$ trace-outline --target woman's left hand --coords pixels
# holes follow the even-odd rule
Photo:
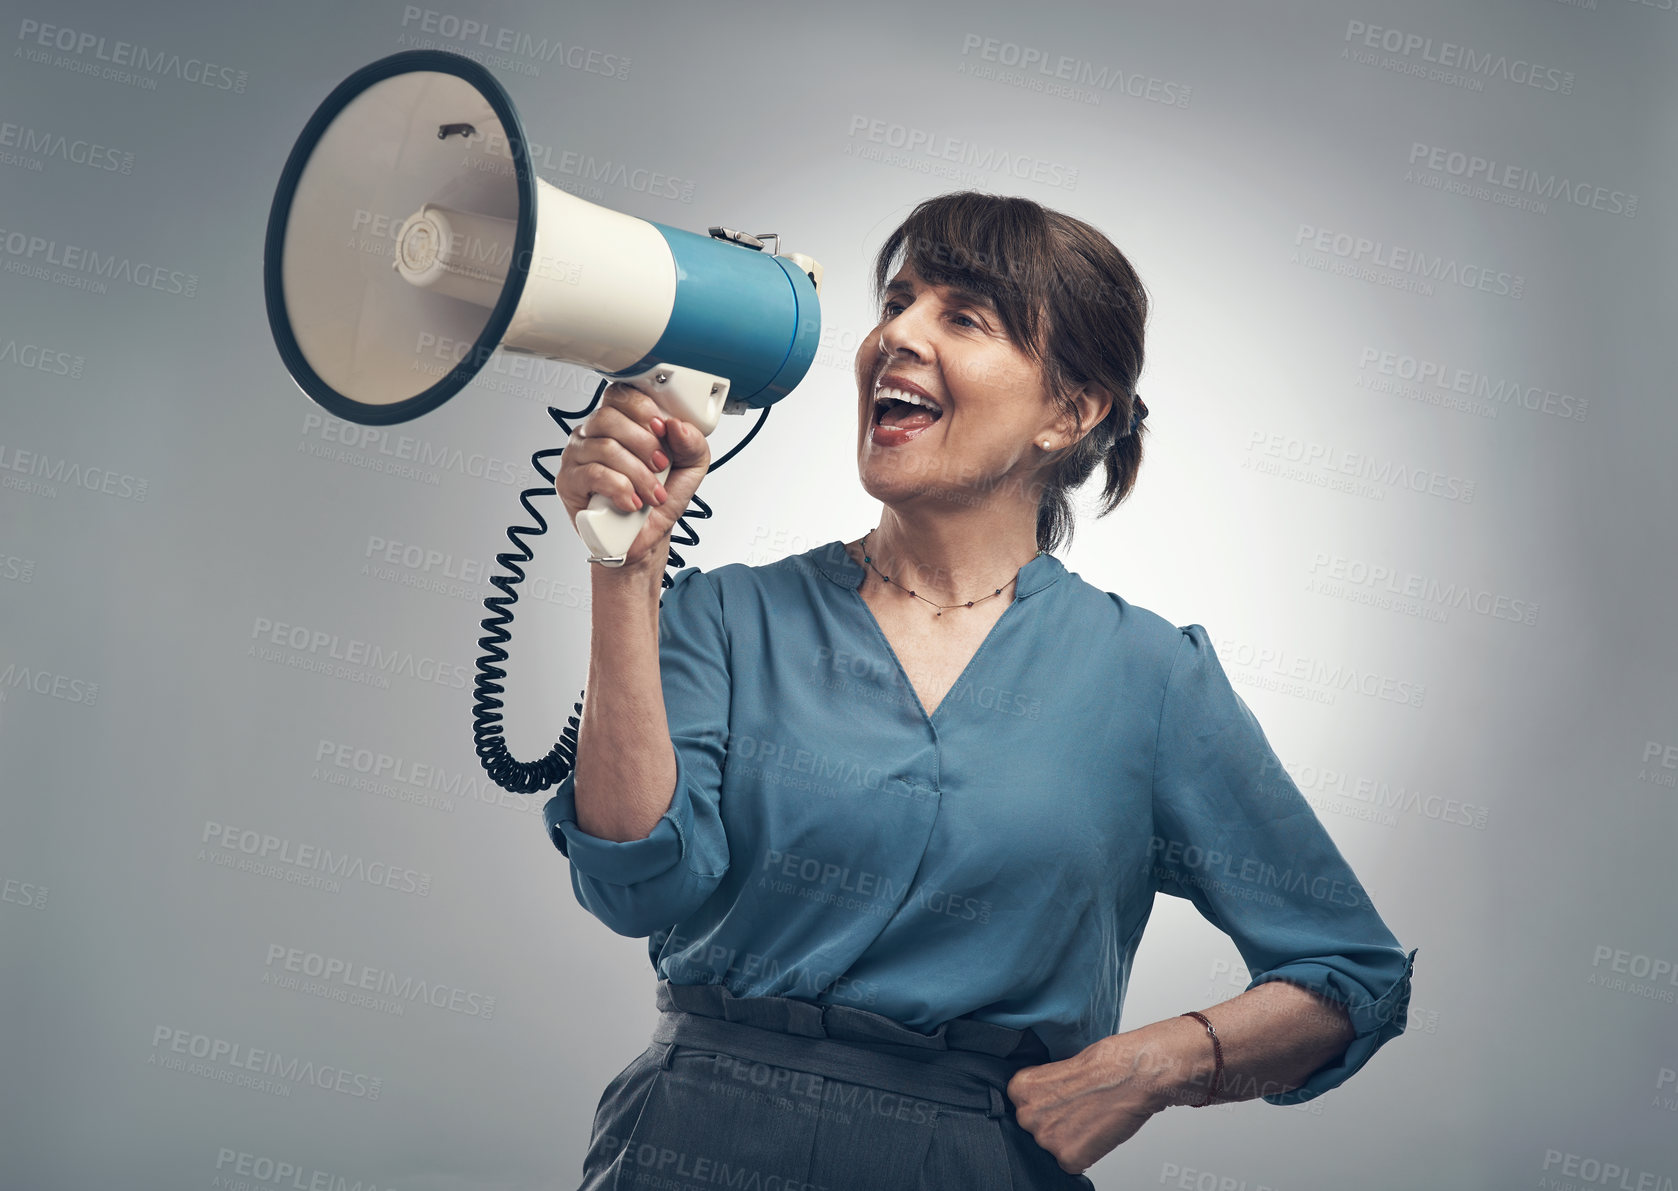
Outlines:
[[[1165,1107],[1157,1076],[1171,1063],[1161,1050],[1161,1039],[1150,1038],[1146,1027],[1100,1039],[1069,1059],[1022,1068],[1013,1075],[1006,1088],[1019,1124],[1070,1173],[1080,1174],[1120,1144],[1132,1137],[1151,1116]]]

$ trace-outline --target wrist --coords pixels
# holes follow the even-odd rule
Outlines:
[[[1152,1045],[1155,1052],[1148,1089],[1151,1103],[1156,1112],[1179,1105],[1199,1106],[1205,1103],[1218,1066],[1206,1027],[1195,1018],[1184,1015],[1156,1023],[1148,1028],[1157,1033]],[[1214,1094],[1213,1104],[1223,1098]]]
[[[664,570],[661,556],[614,568],[591,563],[591,621],[597,640],[604,640],[603,633],[613,636],[639,625],[652,634],[652,641],[657,639]]]
[[[662,593],[662,581],[668,558],[668,540],[663,545],[637,560],[614,567],[598,563],[590,563],[591,581],[594,591],[649,591],[656,596]]]

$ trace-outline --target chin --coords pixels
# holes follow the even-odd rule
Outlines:
[[[891,508],[924,498],[940,499],[940,492],[930,485],[926,477],[916,475],[904,469],[881,465],[876,459],[870,466],[859,461],[859,479],[864,490],[870,497]]]
[[[858,463],[858,477],[864,491],[872,498],[888,503],[907,494],[908,485],[906,477],[888,474],[878,465],[878,461],[866,462],[859,458]]]

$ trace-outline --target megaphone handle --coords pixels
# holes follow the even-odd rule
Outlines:
[[[608,378],[645,392],[663,411],[697,426],[707,436],[715,429],[725,405],[730,383],[729,379],[670,364],[658,364],[638,375]],[[589,507],[578,514],[573,525],[595,561],[613,568],[624,564],[628,551],[651,513],[650,506],[627,512],[617,508],[610,497],[598,492],[590,498]],[[669,465],[655,474],[661,483],[669,474]]]

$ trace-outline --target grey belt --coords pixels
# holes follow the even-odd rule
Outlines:
[[[968,1109],[983,1110],[992,1118],[1013,1113],[1004,1089],[1019,1068],[1049,1061],[1048,1051],[1036,1033],[962,1017],[943,1024],[928,1036],[884,1016],[856,1008],[782,997],[737,997],[721,984],[678,985],[660,979],[655,998],[661,1015],[652,1040],[666,1045],[666,1064],[676,1046],[715,1052]]]

